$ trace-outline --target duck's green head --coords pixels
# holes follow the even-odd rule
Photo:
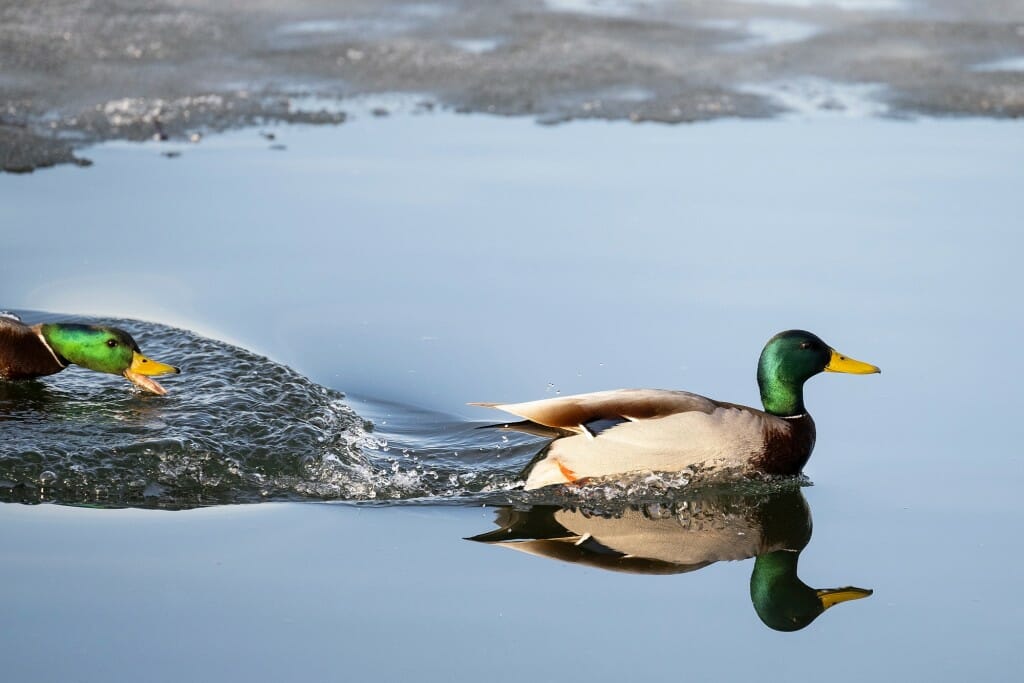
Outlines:
[[[785,416],[805,413],[802,396],[802,388],[805,381],[824,371],[858,374],[880,373],[879,367],[847,357],[829,346],[814,334],[801,330],[789,330],[776,335],[767,342],[760,356],[757,375],[763,403],[767,412]]]
[[[802,582],[796,574],[799,553],[791,550],[779,550],[759,556],[755,561],[755,566],[751,576],[750,593],[755,610],[765,625],[777,631],[795,631],[804,628],[830,607],[840,603],[868,597],[873,594],[873,590],[849,586],[832,589],[815,589]]]
[[[42,324],[39,329],[52,350],[63,360],[99,372],[121,375],[144,390],[156,394],[165,394],[166,390],[150,377],[181,372],[178,368],[149,359],[142,354],[137,343],[127,332],[117,328],[103,326],[61,323]]]

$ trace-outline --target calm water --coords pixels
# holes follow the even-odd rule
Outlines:
[[[1019,455],[1019,303],[1021,124],[970,120],[905,122],[832,118],[672,127],[588,123],[549,128],[512,120],[433,115],[357,121],[334,129],[277,129],[278,151],[254,130],[189,145],[110,145],[92,151],[96,165],[0,179],[1,305],[35,321],[51,313],[125,319],[147,353],[184,367],[164,399],[135,396],[125,381],[73,371],[1,394],[5,500],[169,507],[262,500],[373,500],[374,506],[287,504],[164,511],[1,505],[4,661],[11,680],[85,679],[207,680],[293,676],[516,680],[686,675],[763,676],[836,679],[1006,680],[1022,673],[1021,607],[1005,595],[1017,578],[1022,467]],[[811,329],[842,351],[883,367],[880,377],[822,376],[806,388],[820,437],[802,491],[765,485],[724,506],[680,491],[569,500],[601,534],[563,515],[562,535],[592,533],[573,553],[642,555],[631,538],[646,537],[647,566],[682,572],[667,576],[606,571],[592,555],[562,561],[461,540],[493,531],[515,514],[490,505],[560,503],[508,490],[535,447],[530,439],[475,428],[499,416],[463,404],[475,400],[516,400],[623,386],[685,388],[725,400],[757,404],[754,366],[765,339],[790,326]],[[833,608],[796,634],[768,630],[751,604],[752,555],[780,547],[799,552],[798,578],[813,587],[863,586],[875,595]],[[757,539],[730,556],[705,533],[724,529]],[[710,549],[698,561],[663,549],[698,545],[694,531]],[[778,531],[764,510],[785,504],[789,521]],[[535,542],[555,518],[540,510]]]

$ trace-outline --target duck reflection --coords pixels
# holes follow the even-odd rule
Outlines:
[[[668,505],[631,506],[611,513],[553,506],[537,506],[526,509],[499,508],[495,522],[501,528],[467,539],[497,545],[534,555],[614,571],[648,574],[674,574],[694,571],[720,561],[755,558],[749,589],[755,612],[768,627],[782,631],[801,630],[834,604],[871,596],[872,590],[854,587],[815,589],[800,581],[797,571],[799,555],[811,539],[811,519],[809,507],[798,487],[767,494],[720,492]]]

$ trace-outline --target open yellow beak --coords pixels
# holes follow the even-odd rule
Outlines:
[[[133,355],[132,365],[124,371],[124,376],[135,385],[148,392],[162,396],[168,392],[158,383],[149,377],[170,374],[177,374],[181,371],[176,367],[149,359],[137,351]]]
[[[873,365],[844,356],[834,349],[831,349],[831,357],[829,363],[825,366],[825,371],[830,372],[837,372],[855,374],[864,374],[881,373],[880,369]]]
[[[845,587],[836,589],[820,589],[816,591],[824,609],[827,609],[834,605],[851,600],[865,598],[873,594],[873,590],[854,587]]]

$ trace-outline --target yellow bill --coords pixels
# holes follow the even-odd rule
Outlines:
[[[127,379],[140,388],[153,394],[162,395],[168,393],[162,386],[149,377],[170,374],[177,374],[181,371],[176,367],[149,359],[136,350],[133,354],[133,360],[131,366],[122,373]]]
[[[878,367],[843,355],[834,349],[831,349],[831,357],[829,363],[825,366],[825,371],[830,372],[837,372],[855,374],[864,374],[881,373]]]
[[[816,591],[818,597],[822,604],[825,610],[836,604],[844,602],[868,597],[873,594],[873,590],[854,587],[845,587],[836,589],[820,589]]]

